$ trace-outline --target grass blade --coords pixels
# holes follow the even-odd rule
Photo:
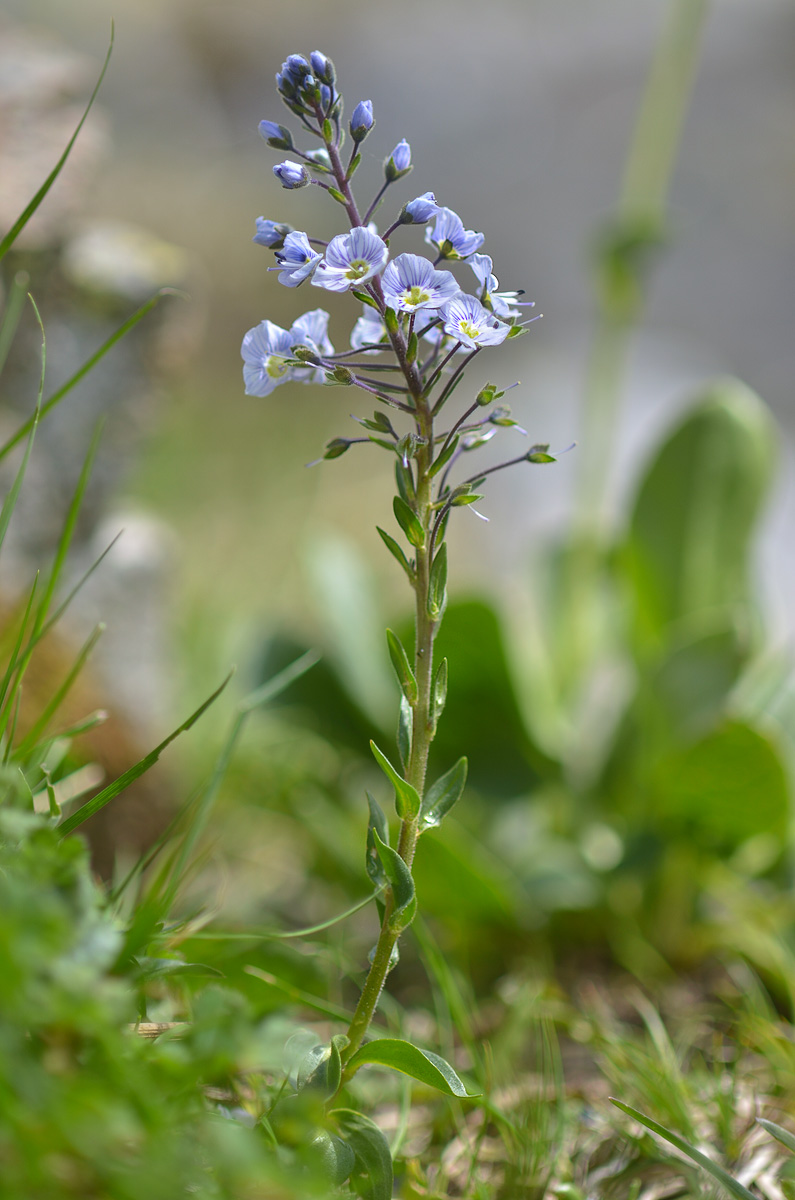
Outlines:
[[[218,697],[228,684],[231,677],[231,672],[222,683],[200,706],[195,712],[152,751],[77,811],[57,826],[58,834],[65,835],[70,833],[99,811],[157,762],[163,750],[181,734],[189,729]]]
[[[0,328],[0,373],[3,370],[17,329],[24,305],[29,279],[27,272],[20,271],[15,274],[10,287],[5,307],[2,324]]]
[[[46,339],[40,314],[33,297],[27,294],[32,304],[41,333],[41,366],[39,388],[36,406],[33,414],[25,424],[25,428],[28,433],[28,439],[23,458],[11,488],[6,496],[0,511],[0,546],[2,546],[12,514],[15,508],[32,449],[35,433],[41,414],[46,364]]]
[[[106,626],[100,624],[94,629],[79,653],[73,665],[64,680],[27,734],[14,752],[14,757],[24,760],[37,745],[49,723],[57,711],[79,675]]]
[[[81,118],[71,138],[56,165],[12,227],[0,242],[0,261],[11,247],[21,231],[41,204],[63,168],[89,114],[104,78],[112,54],[114,39],[114,27],[112,22],[110,42],[104,63],[96,84]]]
[[[750,1190],[746,1188],[715,1162],[679,1136],[633,1108],[610,1096],[611,1103],[653,1132],[671,1143],[706,1171],[732,1195],[739,1200],[758,1200]]]
[[[777,1140],[789,1150],[795,1154],[795,1136],[787,1130],[775,1123],[766,1119],[761,1118],[757,1118],[757,1123],[761,1125],[769,1134]]]
[[[45,416],[80,382],[109,351],[157,305],[163,296],[181,294],[171,288],[162,288],[138,309],[124,322],[109,337],[64,384],[42,404],[40,416]],[[32,425],[31,417],[0,448],[0,461],[26,436]]]

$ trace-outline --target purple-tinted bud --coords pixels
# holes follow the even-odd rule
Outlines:
[[[310,56],[311,67],[316,77],[326,84],[333,85],[335,81],[335,71],[333,62],[326,56],[318,51],[313,51]]]
[[[281,149],[293,149],[293,141],[291,133],[287,128],[268,120],[262,120],[259,124],[259,132],[262,137],[267,140],[269,145]]]
[[[310,71],[309,62],[301,55],[294,55],[289,55],[282,66],[282,72],[286,74],[298,85]]]
[[[439,207],[433,192],[428,191],[405,205],[401,213],[401,224],[413,223],[424,224],[437,213]]]
[[[372,128],[374,124],[372,100],[365,100],[359,102],[354,110],[350,120],[350,132],[353,139],[357,143],[363,140]]]
[[[392,182],[411,171],[411,153],[410,146],[406,140],[402,139],[395,148],[384,164],[385,175],[388,182]]]
[[[308,172],[302,164],[295,163],[289,160],[285,161],[273,167],[273,172],[286,189],[295,189],[303,187],[310,183],[310,177]]]
[[[259,216],[256,220],[257,231],[253,239],[255,243],[278,251],[283,248],[285,238],[292,230],[291,225],[274,222]]]
[[[297,93],[297,88],[292,78],[285,72],[278,72],[276,75],[277,88],[280,94],[287,99],[291,99],[295,97]]]

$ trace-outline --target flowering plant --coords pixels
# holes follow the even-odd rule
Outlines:
[[[389,971],[396,960],[398,939],[416,916],[417,902],[411,871],[418,837],[439,824],[463,794],[468,764],[464,756],[429,787],[426,778],[429,749],[446,702],[447,661],[434,662],[434,639],[445,611],[447,576],[446,529],[451,510],[477,503],[485,477],[511,464],[554,462],[547,445],[535,445],[505,462],[456,479],[454,473],[462,456],[487,442],[502,426],[521,431],[501,400],[506,391],[489,382],[465,403],[461,412],[442,422],[442,414],[478,354],[526,331],[518,292],[499,292],[490,257],[481,252],[484,234],[465,228],[462,219],[428,192],[405,203],[382,234],[372,222],[389,188],[412,170],[410,145],[403,139],[385,159],[383,184],[364,210],[353,195],[352,180],[362,160],[361,145],[375,126],[371,101],[359,101],[347,126],[352,146],[344,162],[343,107],[332,62],[316,51],[308,57],[290,54],[277,75],[278,93],[307,136],[320,141],[320,148],[300,149],[287,127],[263,120],[259,131],[271,146],[296,156],[274,166],[274,174],[288,191],[317,185],[345,211],[347,228],[327,242],[260,216],[254,241],[274,251],[279,281],[290,289],[308,285],[330,292],[350,292],[362,307],[346,350],[335,351],[328,338],[328,312],[312,308],[286,329],[266,319],[245,334],[242,346],[246,394],[265,397],[287,381],[355,387],[373,397],[379,406],[371,417],[355,417],[365,435],[331,439],[322,457],[335,459],[359,442],[389,453],[395,473],[394,515],[403,543],[381,527],[377,532],[405,574],[415,594],[415,644],[411,655],[394,632],[387,629],[388,649],[401,691],[397,741],[398,766],[373,742],[372,753],[394,790],[399,829],[393,844],[386,815],[371,796],[366,864],[380,914],[380,931],[358,1003],[346,1032],[310,1049],[297,1079],[321,1087],[330,1102],[363,1064],[375,1062],[393,1067],[453,1095],[467,1096],[463,1083],[445,1060],[396,1038],[365,1039]],[[371,1174],[373,1158],[362,1150],[362,1137],[376,1140],[382,1165],[390,1157],[382,1134],[361,1116],[339,1108],[330,1114],[335,1176],[344,1180],[356,1157]],[[411,253],[391,254],[390,237],[403,226],[423,225],[432,257]],[[391,1168],[372,1180],[373,1195],[391,1196]],[[463,280],[441,264],[460,264]]]

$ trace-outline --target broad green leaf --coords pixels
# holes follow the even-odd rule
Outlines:
[[[414,570],[402,549],[394,538],[376,525],[376,529],[386,547],[403,569],[412,583],[414,580],[415,574]]]
[[[736,1180],[715,1162],[675,1133],[669,1130],[630,1106],[610,1096],[611,1103],[653,1132],[668,1141],[704,1169],[731,1194],[739,1200],[757,1200],[753,1193]]]
[[[454,1070],[444,1059],[430,1051],[421,1049],[402,1039],[385,1038],[371,1041],[362,1046],[348,1061],[347,1067],[353,1071],[366,1064],[375,1064],[388,1067],[411,1077],[450,1096],[465,1097],[469,1096],[462,1082]]]
[[[453,767],[436,781],[427,791],[422,801],[420,812],[421,828],[426,829],[440,825],[442,820],[460,798],[466,783],[468,764],[466,757],[461,757]]]
[[[381,768],[394,787],[397,813],[403,819],[416,817],[419,812],[420,806],[420,798],[415,788],[400,776],[390,762],[372,739],[369,744],[374,757]]]
[[[411,545],[418,547],[423,546],[425,541],[425,533],[421,524],[414,512],[401,496],[394,496],[393,501],[393,509],[396,520],[401,527]]]
[[[746,724],[732,721],[727,722],[691,747],[665,760],[654,773],[655,814],[668,824],[673,819],[695,839],[713,848],[734,846],[757,834],[770,832],[783,836],[788,819],[789,791],[785,768],[774,746],[765,736]]]
[[[408,866],[398,852],[381,840],[377,832],[373,830],[373,840],[383,868],[392,890],[394,901],[394,907],[389,919],[390,928],[399,932],[408,927],[416,916],[417,902],[414,881]]]
[[[641,642],[658,641],[666,627],[696,611],[749,604],[749,556],[752,534],[772,477],[776,438],[773,424],[763,401],[736,380],[715,382],[696,402],[693,410],[669,437],[643,475],[632,512],[624,559],[635,596],[636,626]]]
[[[554,777],[558,769],[541,751],[527,731],[509,666],[504,633],[495,610],[484,602],[449,602],[436,642],[435,651],[439,662],[448,658],[450,673],[455,682],[447,696],[444,721],[440,721],[431,752],[431,771],[439,771],[459,757],[462,747],[467,750],[470,783],[487,795],[516,796],[528,791],[542,778]],[[437,717],[441,707],[437,699],[435,710]]]
[[[320,1171],[328,1178],[333,1187],[340,1187],[350,1175],[354,1168],[356,1159],[354,1150],[342,1139],[326,1131],[322,1131],[315,1136],[310,1144],[310,1156],[317,1159]]]
[[[157,762],[163,750],[182,733],[190,729],[222,692],[229,682],[231,674],[186,720],[152,751],[87,803],[57,826],[58,833],[63,836],[70,833],[99,811]]]
[[[764,1129],[789,1150],[795,1154],[795,1136],[790,1132],[774,1122],[761,1118],[757,1118],[757,1123],[761,1125]]]
[[[402,692],[405,697],[410,704],[416,704],[418,692],[416,679],[408,658],[407,653],[401,641],[391,629],[387,628],[386,635],[390,658]]]
[[[393,1186],[393,1167],[388,1141],[383,1133],[374,1122],[362,1114],[350,1109],[335,1109],[328,1115],[336,1122],[343,1140],[351,1147],[356,1157],[357,1171],[364,1176],[364,1180],[357,1180],[356,1193],[365,1200],[392,1200]]]

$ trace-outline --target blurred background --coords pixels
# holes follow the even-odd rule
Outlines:
[[[156,730],[208,691],[231,661],[252,685],[292,642],[322,644],[337,675],[308,705],[337,707],[338,723],[299,743],[272,734],[253,755],[258,768],[234,783],[254,809],[264,793],[312,822],[329,802],[352,806],[368,769],[341,750],[377,726],[390,728],[394,696],[382,640],[383,623],[406,620],[409,599],[373,528],[390,510],[392,486],[381,455],[364,453],[305,469],[329,438],[355,431],[348,412],[368,413],[350,392],[284,387],[266,400],[243,396],[239,344],[246,330],[266,317],[284,325],[318,302],[317,292],[285,290],[268,271],[272,255],[251,241],[259,214],[330,238],[339,211],[318,192],[285,193],[270,171],[280,156],[257,135],[260,118],[287,122],[272,80],[286,54],[321,49],[334,59],[349,113],[359,99],[372,99],[377,122],[356,181],[361,196],[376,192],[383,158],[403,136],[411,142],[415,172],[391,190],[381,220],[428,188],[483,234],[502,287],[523,288],[544,318],[472,381],[522,382],[507,399],[533,441],[576,447],[557,465],[497,475],[482,506],[488,525],[463,512],[451,532],[452,594],[468,599],[449,635],[471,646],[497,639],[485,659],[494,669],[486,696],[496,741],[484,745],[478,788],[519,799],[542,780],[559,824],[557,876],[538,886],[538,863],[554,859],[549,840],[524,828],[528,806],[505,808],[493,837],[494,861],[479,863],[483,920],[538,926],[548,911],[601,904],[592,876],[626,862],[626,818],[592,799],[630,788],[611,784],[608,743],[633,684],[620,669],[594,687],[583,712],[598,715],[607,688],[611,717],[578,763],[571,750],[584,717],[543,712],[543,691],[530,678],[545,636],[532,607],[539,557],[571,523],[583,453],[582,397],[594,321],[593,246],[614,206],[645,81],[670,5],[664,0],[514,0],[381,3],[242,3],[237,0],[2,0],[0,169],[10,184],[1,216],[7,224],[55,161],[99,69],[114,19],[115,46],[107,77],[78,147],[21,250],[18,266],[58,283],[49,330],[53,385],[161,283],[181,289],[188,298],[169,297],[74,401],[88,431],[98,410],[110,416],[84,548],[87,560],[123,526],[126,532],[86,596],[84,619],[109,621],[105,667],[132,720]],[[610,442],[603,524],[619,538],[645,461],[707,379],[735,374],[764,399],[777,422],[778,465],[750,564],[770,658],[786,656],[793,631],[792,372],[795,14],[787,0],[716,0],[709,8],[691,105],[673,178],[668,240],[652,274],[646,313],[632,347],[619,419]],[[257,905],[282,888],[288,909],[311,856],[288,821],[267,814],[267,870],[282,863]],[[439,860],[464,889],[473,885],[463,866],[480,828],[477,816]],[[333,342],[344,347],[356,314],[352,305],[331,299]],[[477,680],[450,728],[477,733]],[[75,407],[53,430],[47,462],[62,462]],[[596,808],[575,850],[578,786]],[[516,918],[515,879],[530,880],[536,909]],[[642,903],[623,883],[605,903],[624,915]],[[496,867],[499,855],[526,837],[536,857]],[[262,871],[243,825],[231,857]],[[244,912],[246,872],[225,884],[233,913]],[[762,834],[785,827],[786,791],[772,766],[780,801]],[[339,836],[340,875],[328,887],[356,878],[343,832]],[[506,430],[493,461],[518,452],[519,434]],[[740,821],[729,839],[732,851],[761,830]],[[418,250],[422,235],[401,230],[394,248]],[[779,853],[759,845],[755,869],[766,871]],[[30,379],[18,402],[28,411],[36,390]],[[679,927],[662,950],[683,954]],[[48,541],[32,512],[33,546]],[[299,744],[303,767],[286,767]],[[339,685],[354,708],[339,708]],[[678,880],[693,872],[679,860]]]

